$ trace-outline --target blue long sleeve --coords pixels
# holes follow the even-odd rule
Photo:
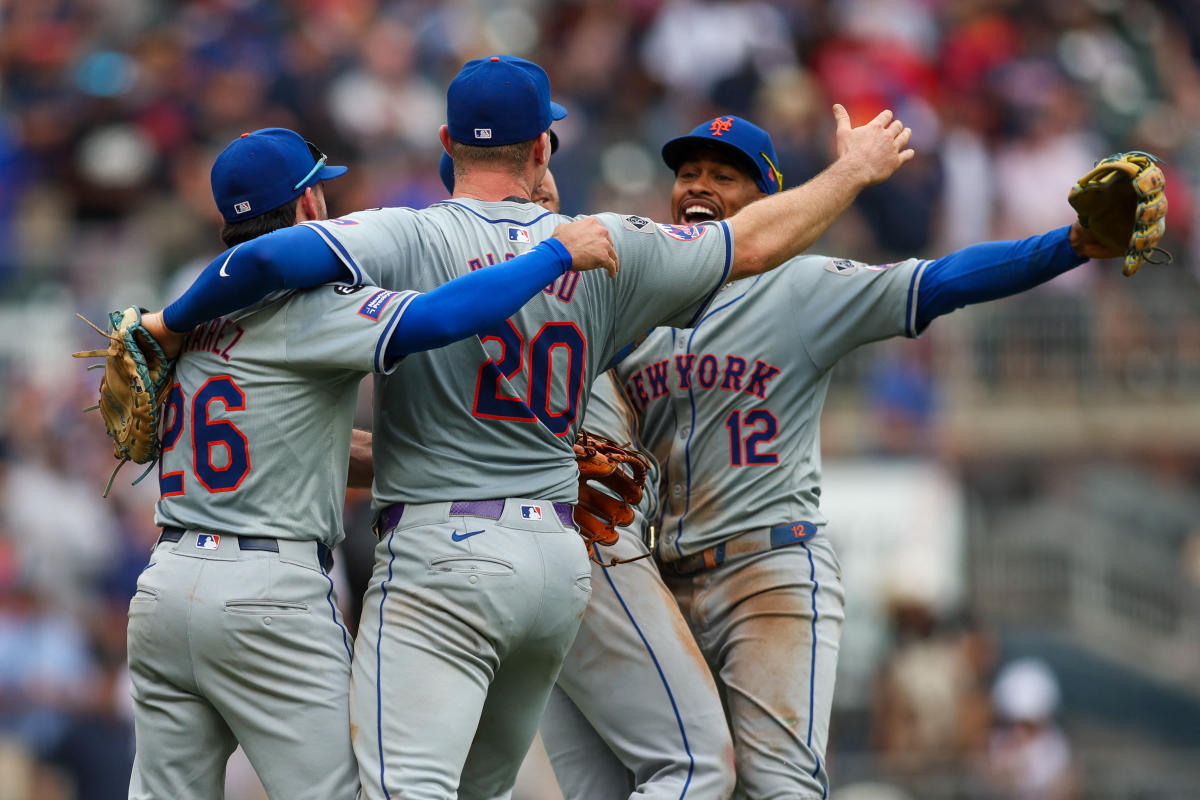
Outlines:
[[[278,230],[236,246],[214,259],[185,293],[164,309],[164,323],[172,331],[185,332],[199,324],[247,307],[277,290],[308,288],[349,278],[349,272],[316,232],[304,226],[294,226]]]
[[[572,266],[572,257],[557,239],[548,239],[519,257],[463,275],[415,298],[406,310],[386,348],[389,363],[407,354],[440,347],[476,334],[500,324]]]
[[[572,256],[559,240],[549,238],[519,257],[463,275],[413,299],[388,342],[386,352],[389,362],[411,353],[443,346],[501,323],[572,266]],[[297,226],[274,232],[231,249],[210,263],[185,294],[163,310],[166,327],[179,332],[258,302],[273,291],[311,287],[348,278],[347,269],[319,235],[307,227]]]
[[[978,303],[1013,295],[1038,285],[1089,260],[1076,254],[1069,242],[1069,225],[1041,235],[1020,240],[991,242],[974,245],[928,263],[921,275],[916,315],[917,331],[923,331],[934,318],[969,304]]]

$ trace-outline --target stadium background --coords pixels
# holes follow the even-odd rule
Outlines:
[[[918,159],[885,185],[868,190],[813,250],[877,263],[911,255],[937,256],[978,240],[1025,236],[1071,221],[1066,189],[1101,154],[1143,148],[1166,158],[1173,264],[1123,279],[1115,263],[1093,263],[1024,296],[953,314],[915,342],[887,342],[859,350],[837,368],[824,422],[827,499],[850,597],[830,756],[836,798],[1196,798],[1200,788],[1200,342],[1196,202],[1200,176],[1200,7],[1190,0],[873,0],[762,2],[660,0],[338,0],[158,2],[154,0],[8,0],[0,5],[0,522],[0,799],[123,798],[132,750],[124,659],[124,610],[153,539],[154,478],[131,488],[128,467],[107,502],[98,498],[113,461],[96,419],[78,413],[91,402],[96,378],[67,356],[96,339],[71,313],[97,318],[113,307],[162,304],[219,250],[207,172],[215,153],[240,132],[270,125],[296,127],[351,173],[327,187],[333,214],[376,205],[422,206],[445,196],[435,173],[445,85],[466,59],[495,52],[523,54],[547,66],[556,97],[570,109],[553,164],[567,213],[609,209],[666,218],[670,175],[657,155],[661,142],[720,112],[745,115],[772,131],[788,186],[802,182],[830,159],[830,102],[842,102],[858,122],[889,106],[913,127]],[[370,546],[361,495],[347,505],[351,541],[340,563],[363,570]],[[558,797],[535,760],[519,785],[517,800]],[[246,764],[231,767],[229,798],[258,798]]]

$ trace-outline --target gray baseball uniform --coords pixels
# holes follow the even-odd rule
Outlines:
[[[128,643],[137,748],[130,798],[222,798],[226,759],[240,742],[272,798],[352,799],[358,795],[359,781],[350,745],[348,707],[351,643],[338,611],[328,570],[330,549],[343,538],[341,517],[357,383],[366,371],[383,371],[382,351],[414,293],[327,286],[275,300],[198,328],[188,335],[166,406],[156,522],[164,528],[130,605]]]
[[[724,223],[696,228],[655,224],[641,217],[599,216],[612,233],[622,270],[614,280],[596,272],[566,274],[500,326],[473,340],[410,356],[376,387],[375,494],[382,536],[356,645],[351,714],[364,791],[370,798],[491,798],[509,792],[590,594],[590,570],[583,541],[574,533],[570,504],[577,498],[577,473],[571,444],[592,384],[619,347],[656,324],[690,325],[728,275],[732,256],[732,235]],[[483,202],[457,199],[422,210],[378,209],[323,223],[310,223],[351,270],[385,286],[429,288],[527,249],[567,219],[524,201]]]
[[[561,789],[568,800],[637,798],[719,800],[729,797],[734,785],[732,742],[713,678],[657,568],[648,559],[609,567],[592,564],[592,598],[541,721],[542,737]],[[611,370],[596,380],[582,427],[618,442],[637,442],[637,418],[624,397]],[[600,557],[630,559],[647,552],[641,536],[647,519],[655,519],[657,466],[651,461],[646,493],[630,526],[621,529],[618,545],[599,548]]]
[[[824,761],[843,609],[840,572],[819,508],[820,480],[819,420],[833,364],[860,344],[898,335],[912,335],[922,261],[910,260],[883,268],[819,256],[802,256],[767,274],[727,285],[698,324],[688,329],[657,329],[618,368],[624,387],[643,420],[642,439],[661,464],[658,556],[669,586],[714,671],[729,712],[737,757],[738,797],[826,797],[828,785]]]

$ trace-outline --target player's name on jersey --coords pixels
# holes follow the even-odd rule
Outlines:
[[[644,409],[652,399],[664,397],[673,389],[684,390],[694,389],[745,392],[764,400],[770,382],[780,374],[780,368],[755,358],[752,367],[747,359],[735,355],[695,354],[690,353],[651,363],[630,375],[626,384],[629,393]]]
[[[241,326],[225,318],[218,318],[198,326],[188,333],[181,349],[181,354],[196,351],[212,353],[226,361],[230,360],[231,352],[241,339],[245,332]]]
[[[543,291],[545,294],[555,296],[564,302],[570,302],[573,298],[580,278],[581,272],[569,271],[549,284]],[[469,270],[474,271],[497,263],[497,258],[493,253],[489,252],[480,257],[469,259],[467,263]],[[514,258],[519,254],[508,252],[503,254],[503,260],[507,261]],[[522,228],[521,233],[528,234]]]

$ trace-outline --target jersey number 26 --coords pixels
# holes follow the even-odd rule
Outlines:
[[[221,402],[228,411],[245,410],[245,395],[229,376],[210,377],[191,397],[191,415],[184,413],[189,405],[180,384],[176,383],[169,393],[164,410],[166,425],[162,438],[162,453],[159,464],[160,493],[164,497],[185,494],[185,476],[183,470],[165,473],[162,466],[167,453],[173,449],[184,432],[186,420],[190,415],[194,476],[206,490],[213,493],[235,490],[250,471],[248,442],[244,434],[230,421],[209,419],[209,408],[212,403]],[[217,466],[213,459],[215,447],[226,451],[227,457],[223,465]]]

